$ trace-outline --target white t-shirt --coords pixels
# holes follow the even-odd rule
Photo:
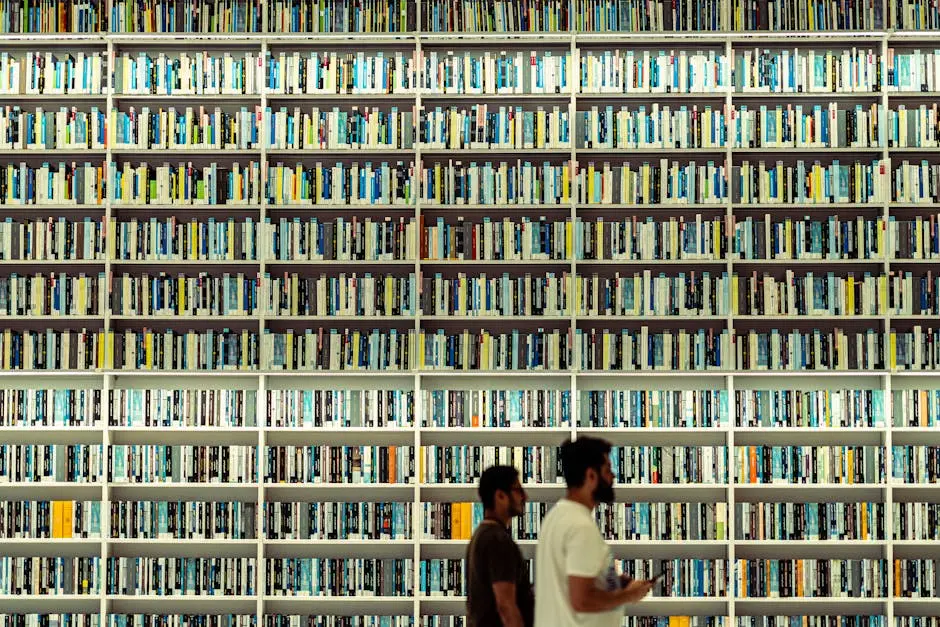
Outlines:
[[[578,613],[571,608],[567,579],[569,575],[595,578],[595,585],[600,589],[612,590],[620,588],[620,578],[615,569],[612,554],[597,526],[590,510],[582,504],[563,498],[548,512],[541,524],[535,562],[535,626],[549,625],[556,627],[619,627],[623,614],[621,606],[605,613]]]

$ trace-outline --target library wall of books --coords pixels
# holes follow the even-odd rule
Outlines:
[[[611,441],[617,501],[597,508],[597,522],[624,573],[642,577],[670,566],[650,597],[625,609],[624,627],[939,627],[940,612],[940,0],[0,0],[0,627],[464,627],[464,551],[482,511],[476,492],[481,471],[495,462],[518,466],[530,503],[511,528],[527,560],[533,558],[542,516],[565,491],[556,448],[566,439],[595,434]]]

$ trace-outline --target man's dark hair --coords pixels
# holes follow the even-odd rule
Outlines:
[[[515,467],[506,465],[496,465],[488,468],[482,473],[479,484],[478,493],[485,509],[490,509],[494,506],[496,492],[501,490],[508,495],[512,490],[514,483],[518,480],[519,472]]]
[[[563,472],[567,487],[572,488],[577,488],[583,485],[586,477],[587,469],[592,468],[599,473],[605,461],[604,457],[611,452],[611,444],[605,440],[586,436],[579,436],[576,440],[563,443],[560,450]]]

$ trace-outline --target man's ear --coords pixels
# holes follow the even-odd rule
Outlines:
[[[599,475],[596,469],[589,467],[585,474],[585,484],[590,485],[594,485],[597,483]]]

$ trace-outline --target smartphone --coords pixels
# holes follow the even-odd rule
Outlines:
[[[661,569],[650,578],[650,581],[655,584],[658,584],[661,579],[663,578],[667,571],[667,569],[664,565]]]

